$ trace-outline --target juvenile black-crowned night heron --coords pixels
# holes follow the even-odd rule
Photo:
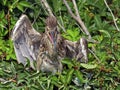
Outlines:
[[[45,32],[41,34],[42,33],[37,32],[33,27],[30,21],[26,15],[22,15],[15,25],[11,35],[12,40],[13,40],[15,52],[17,57],[17,60],[18,62],[24,64],[22,65],[26,65],[26,60],[27,58],[30,62],[30,66],[35,69],[33,62],[35,61],[36,63],[36,67],[37,71],[42,71],[49,72],[49,71],[54,73],[56,72],[60,72],[62,71],[62,67],[61,60],[66,57],[71,58],[75,58],[80,61],[85,62],[87,62],[88,61],[87,56],[87,43],[86,39],[82,38],[79,41],[75,42],[70,41],[66,40],[62,37],[61,36],[59,30],[58,32],[57,22],[56,18],[54,16],[50,16],[46,19],[46,23]]]

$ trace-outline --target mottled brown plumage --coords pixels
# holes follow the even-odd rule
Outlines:
[[[55,71],[61,72],[62,70],[62,66],[61,61],[65,56],[65,51],[63,46],[63,42],[61,41],[63,41],[57,28],[57,21],[55,17],[51,16],[50,16],[46,19],[46,23],[45,32],[42,36],[42,40],[40,41],[42,41],[40,45],[40,52],[38,56],[37,63],[37,69],[40,69],[40,67],[42,71],[49,71],[49,70],[53,72],[57,72]],[[50,34],[51,32],[54,33],[53,38],[54,36],[53,40],[54,41],[50,40]],[[41,64],[43,65],[40,65],[42,60],[46,61]]]
[[[14,47],[18,62],[24,64],[22,65],[26,65],[26,58],[29,59],[31,67],[35,69],[34,65],[33,64],[34,60],[37,64],[36,68],[38,72],[39,71],[49,71],[54,73],[56,72],[60,72],[62,71],[62,67],[61,60],[66,57],[72,58],[76,58],[78,60],[83,62],[87,62],[87,43],[85,39],[83,38],[79,39],[81,40],[77,42],[73,42],[63,39],[65,38],[62,38],[59,31],[58,32],[57,22],[56,18],[53,16],[49,16],[46,20],[46,22],[45,33],[41,34],[39,33],[33,28],[31,23],[26,15],[22,15],[18,21],[17,22],[12,32],[12,35],[11,35],[14,45]]]

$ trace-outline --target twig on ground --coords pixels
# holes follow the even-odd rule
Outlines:
[[[51,16],[54,16],[51,10],[49,5],[48,4],[46,0],[41,0],[41,2],[45,7],[48,12]]]
[[[81,27],[86,35],[88,35],[88,38],[91,39],[91,36],[85,25],[80,16],[78,10],[76,3],[76,1],[74,0],[72,0],[74,7],[76,15],[73,13],[66,0],[63,0],[64,3],[68,10],[68,11],[73,18],[74,19],[78,22]]]
[[[95,54],[92,50],[88,49],[89,50],[92,55],[93,53],[93,55],[96,59],[98,62],[99,64],[100,62],[100,60]]]
[[[120,31],[120,30],[117,25],[116,20],[112,12],[112,11],[108,5],[106,1],[107,0],[104,0],[104,2],[106,6],[110,12],[112,16],[115,26],[118,31]]]

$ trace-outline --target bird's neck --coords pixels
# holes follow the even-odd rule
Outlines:
[[[51,55],[52,55],[57,52],[58,39],[58,36],[57,36],[53,39],[55,40],[53,44],[53,41],[52,43],[48,35],[46,33],[45,37],[46,35],[45,42],[45,47],[47,52]]]

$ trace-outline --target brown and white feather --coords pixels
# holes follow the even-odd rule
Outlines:
[[[57,23],[57,19],[53,16],[49,16],[46,20],[46,22],[45,33],[43,33],[41,34],[34,29],[30,21],[26,15],[22,15],[15,25],[11,35],[12,40],[13,40],[15,52],[17,57],[18,62],[24,64],[22,65],[26,65],[26,60],[27,58],[30,62],[31,67],[34,68],[33,62],[36,61],[37,65],[36,68],[38,72],[39,70],[46,71],[50,71],[54,73],[58,71],[59,72],[63,71],[62,70],[62,67],[61,60],[66,57],[72,58],[76,58],[79,61],[86,62],[88,61],[87,54],[88,54],[87,51],[88,50],[87,43],[86,39],[82,38],[78,41],[74,42],[66,40],[65,39],[61,37],[60,33],[58,30]],[[51,32],[55,32],[54,33],[53,37],[54,35],[53,41],[50,40],[50,36]]]

